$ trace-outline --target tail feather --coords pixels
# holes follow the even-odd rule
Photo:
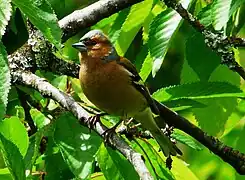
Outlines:
[[[162,133],[162,131],[158,133],[152,133],[153,137],[155,138],[164,154],[166,157],[170,155],[176,156],[178,154],[182,154],[182,152],[178,149],[176,145],[173,144],[167,136]]]
[[[177,155],[177,153],[182,154],[181,152],[170,140],[161,130],[157,125],[155,121],[150,108],[146,108],[145,110],[139,113],[134,117],[137,121],[141,123],[143,127],[149,130],[154,138],[155,138],[161,148],[161,149],[166,157],[170,155]]]

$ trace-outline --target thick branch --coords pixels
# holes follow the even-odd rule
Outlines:
[[[240,174],[245,175],[245,154],[241,153],[238,151],[230,147],[225,145],[216,138],[209,135],[193,124],[183,117],[182,117],[175,112],[172,111],[164,105],[157,102],[156,103],[160,111],[160,116],[165,120],[168,125],[171,125],[178,129],[179,129],[193,137],[205,146],[211,151],[215,154],[217,155],[223,160],[231,165]],[[162,122],[157,122],[157,123],[161,128],[161,123],[164,128],[166,124],[162,124]]]
[[[56,101],[60,103],[61,107],[62,106],[74,114],[74,116],[81,120],[81,122],[88,126],[90,122],[88,118],[90,117],[89,113],[85,110],[70,96],[59,90],[43,79],[30,72],[24,71],[19,70],[19,71],[12,72],[12,78],[16,80],[16,83],[25,84],[23,85],[29,86],[37,90],[42,94],[51,98]],[[131,148],[128,145],[124,140],[120,138],[114,133],[113,132],[111,139],[112,143],[115,147],[118,150],[130,161],[139,175],[141,179],[148,180],[153,179],[145,165],[140,154],[136,152]],[[107,129],[104,125],[99,122],[96,122],[94,129],[100,136],[104,136],[104,133]]]
[[[59,21],[59,24],[62,29],[64,34],[63,35],[62,40],[65,41],[83,29],[91,26],[95,24],[99,21],[125,8],[129,7],[134,4],[143,1],[141,0],[101,0],[97,2],[80,10],[75,11],[69,15],[65,17]]]

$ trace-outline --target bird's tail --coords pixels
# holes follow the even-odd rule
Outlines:
[[[144,128],[150,131],[153,137],[155,138],[164,154],[167,158],[170,155],[176,155],[177,153],[180,154],[181,152],[170,140],[161,130],[157,125],[155,121],[150,108],[146,108],[145,110],[139,113],[134,117],[137,121],[141,123]]]

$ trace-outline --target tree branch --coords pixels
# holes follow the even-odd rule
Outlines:
[[[90,123],[89,118],[90,117],[89,113],[82,108],[72,97],[59,90],[43,79],[30,72],[18,70],[19,71],[12,72],[12,77],[16,82],[33,88],[40,92],[41,94],[47,96],[60,103],[61,107],[62,106],[71,112],[72,112],[75,117],[79,119],[88,127]],[[117,150],[121,152],[130,162],[132,164],[142,180],[148,180],[153,179],[150,173],[145,165],[141,155],[135,151],[130,147],[128,145],[123,139],[118,137],[114,132],[110,139]],[[104,138],[104,133],[108,128],[101,123],[100,122],[96,122],[93,128],[98,134]]]
[[[227,146],[214,137],[209,135],[193,124],[183,117],[179,115],[175,112],[171,110],[167,107],[165,105],[161,104],[156,101],[157,107],[158,107],[160,111],[160,115],[165,121],[168,125],[173,126],[178,129],[179,129],[193,137],[205,146],[211,151],[215,154],[219,156],[222,160],[230,164],[239,174],[244,175],[245,175],[245,154],[233,149],[232,147]],[[158,121],[157,124],[161,127],[165,127],[164,123]]]
[[[205,39],[205,44],[215,52],[221,57],[221,64],[223,64],[227,65],[229,69],[234,71],[237,72],[245,81],[245,69],[237,63],[235,59],[234,52],[232,51],[232,47],[244,46],[245,44],[245,40],[241,38],[233,38],[222,35],[224,34],[218,33],[214,33],[211,31],[205,28],[205,26],[201,24],[199,20],[185,9],[182,5],[182,4],[175,0],[163,0],[167,6],[173,9],[177,12],[178,12],[181,17],[186,20],[189,24],[203,35]]]
[[[60,26],[63,31],[63,35],[62,40],[65,41],[83,29],[91,26],[95,24],[99,21],[121,10],[139,2],[144,1],[142,0],[101,0],[97,2],[80,10],[77,10],[60,20],[59,23]]]

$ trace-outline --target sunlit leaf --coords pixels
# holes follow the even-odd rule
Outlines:
[[[74,174],[77,177],[84,179],[90,176],[92,172],[93,168],[93,164],[95,159],[95,155],[101,143],[101,140],[99,136],[93,132],[90,132],[89,129],[84,127],[79,124],[76,118],[69,113],[65,113],[60,116],[56,121],[56,125],[54,135],[54,139],[60,150],[65,162],[66,162],[70,169]]]
[[[110,148],[106,148],[103,143],[98,152],[97,157],[98,163],[101,170],[106,178],[107,179],[121,180],[126,179],[124,180],[131,179],[135,179],[135,180],[139,179],[138,175],[134,169],[134,168],[122,155],[115,151]]]
[[[2,119],[4,114],[5,114],[8,99],[8,95],[10,88],[10,73],[8,65],[7,54],[4,47],[2,43],[0,42],[0,77],[0,112],[0,120]]]
[[[11,12],[12,10],[10,0],[1,0],[0,3],[0,38],[1,40],[1,36],[5,33],[6,24],[7,26],[9,19],[10,21]]]
[[[182,98],[189,99],[195,99],[195,100],[199,99],[203,99],[231,97],[244,97],[245,95],[238,87],[233,85],[226,82],[196,82],[194,83],[186,84],[163,88],[157,91],[153,94],[153,97],[162,102],[169,100],[184,99]]]
[[[152,73],[154,77],[160,68],[162,64],[164,58],[170,45],[171,41],[171,40],[174,36],[175,32],[179,29],[178,28],[181,24],[181,18],[179,14],[173,10],[171,9],[167,9],[161,13],[156,16],[150,26],[149,36],[149,40],[148,43],[150,52],[153,59],[153,64]],[[191,0],[182,0],[182,5],[186,8],[190,4]]]

